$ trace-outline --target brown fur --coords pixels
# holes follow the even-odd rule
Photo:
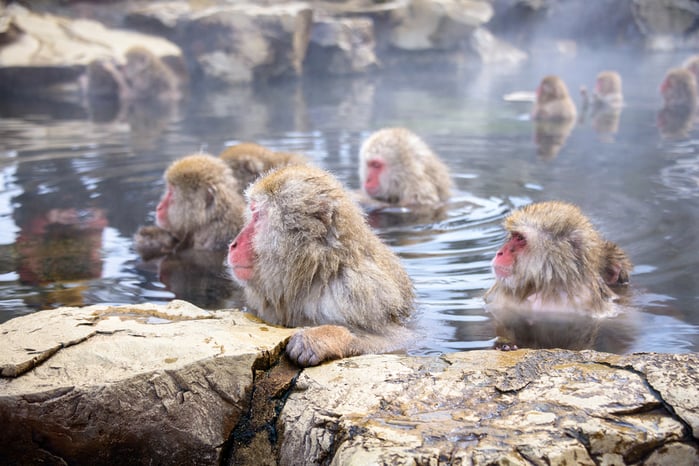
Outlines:
[[[661,93],[663,97],[665,107],[685,107],[694,110],[697,105],[697,85],[693,74],[688,70],[681,68],[676,68],[668,71],[661,85]]]
[[[252,278],[244,283],[247,301],[250,308],[268,322],[291,327],[314,326],[296,334],[287,345],[287,354],[301,366],[315,365],[325,360],[365,353],[391,350],[406,342],[397,335],[405,331],[404,324],[413,311],[414,292],[412,283],[397,257],[370,229],[362,213],[335,178],[323,170],[309,166],[301,165],[281,168],[260,179],[247,190],[248,202],[255,206],[260,219],[256,224],[253,248],[256,259]]]
[[[623,105],[623,101],[622,80],[620,74],[614,71],[602,71],[597,75],[596,82],[596,88],[593,97],[593,104],[595,108],[600,110],[605,109],[620,109]]]
[[[577,115],[577,111],[575,105],[570,96],[567,88],[565,84],[559,77],[551,75],[543,78],[539,86],[537,93],[537,98],[532,113],[532,118],[538,120],[556,120],[575,119]]]
[[[493,308],[537,307],[534,302],[544,303],[542,307],[557,311],[572,310],[599,314],[609,310],[610,302],[616,296],[607,284],[608,268],[619,267],[619,278],[626,276],[627,282],[631,264],[621,249],[613,243],[603,239],[577,206],[563,202],[551,201],[531,204],[515,211],[504,220],[504,228],[512,235],[516,233],[522,234],[526,240],[526,248],[517,255],[512,275],[504,279],[497,278],[495,283],[486,294],[486,303]]]
[[[205,154],[194,154],[175,161],[165,172],[165,181],[173,190],[173,200],[168,211],[168,219],[170,224],[167,229],[156,227],[143,227],[136,233],[135,240],[136,249],[144,258],[165,254],[175,249],[180,250],[191,248],[196,249],[225,249],[241,228],[243,221],[244,200],[238,192],[238,185],[229,167],[218,158]]]
[[[361,182],[363,187],[367,176],[367,163],[376,157],[386,163],[388,172],[386,182],[381,184],[382,192],[374,198],[383,202],[405,206],[433,205],[448,200],[451,194],[452,182],[448,168],[420,137],[405,128],[385,128],[374,133],[363,143],[360,150],[359,173]]]
[[[699,55],[692,55],[683,63],[683,67],[692,73],[695,79],[695,82],[699,83]]]
[[[170,67],[166,64],[152,52],[144,47],[135,46],[126,51],[126,62],[122,69],[128,89],[128,97],[135,99],[177,99],[181,97],[180,88],[180,80]]]
[[[307,162],[306,158],[299,154],[284,152],[276,152],[256,143],[248,142],[244,142],[233,146],[228,147],[222,151],[219,157],[229,165],[243,190],[257,179],[261,175],[274,168],[294,164],[301,164]]]

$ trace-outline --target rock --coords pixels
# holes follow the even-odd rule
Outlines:
[[[411,0],[408,5],[391,12],[392,29],[390,33],[390,44],[398,49],[415,51],[432,49],[443,50],[449,50],[457,48],[460,43],[466,41],[474,29],[490,20],[494,11],[488,2],[475,0]]]
[[[96,464],[112,463],[147,464],[464,464],[699,465],[699,354],[637,354],[621,356],[591,351],[539,350],[498,351],[485,350],[426,357],[398,355],[364,355],[302,370],[290,365],[281,353],[287,337],[295,330],[271,327],[237,311],[204,311],[180,300],[167,305],[101,306],[56,309],[18,317],[0,325],[0,419],[5,433],[0,438],[0,455],[5,463]]]
[[[42,461],[65,464],[123,463],[125,454],[131,463],[210,464],[221,462],[222,449],[231,432],[248,408],[254,370],[264,369],[278,358],[283,342],[291,331],[267,326],[239,312],[207,312],[182,301],[174,301],[168,306],[145,305],[114,307],[104,305],[81,308],[64,308],[36,313],[8,321],[0,326],[1,339],[0,418],[5,432],[0,440],[0,451],[5,462],[27,464]]]
[[[699,34],[696,26],[699,19],[699,3],[689,0],[632,0],[632,10],[635,21],[647,37],[646,42],[647,47],[652,50],[673,50],[679,48],[696,48],[699,44]]]
[[[186,51],[189,60],[193,62],[208,80],[229,84],[251,83],[254,79],[268,79],[287,75],[294,76],[301,75],[312,23],[312,10],[308,4],[291,2],[282,5],[262,6],[243,4],[207,9],[194,14],[178,28],[178,40]]]
[[[440,358],[412,358],[390,355],[346,359],[303,371],[279,418],[281,464],[295,464],[300,457],[312,463],[355,464],[427,464],[448,463],[471,464],[634,464],[648,457],[656,464],[696,464],[699,459],[695,414],[699,409],[697,354],[616,356],[593,352],[543,351],[475,351],[446,355]],[[652,388],[656,383],[663,391]]]
[[[470,45],[473,50],[480,58],[484,64],[511,65],[517,65],[527,60],[528,56],[526,53],[500,39],[496,38],[491,32],[483,28],[477,28],[471,35]]]
[[[78,79],[85,71],[87,65],[94,60],[113,60],[118,63],[124,63],[126,51],[136,45],[142,46],[161,58],[168,60],[182,60],[181,50],[173,43],[165,39],[130,31],[115,29],[108,29],[98,22],[86,19],[73,20],[55,15],[34,13],[14,3],[3,10],[3,22],[8,23],[6,30],[12,34],[5,34],[0,44],[0,87],[4,88],[33,90],[41,89],[51,86],[66,85],[68,90],[78,89]]]
[[[373,21],[369,18],[364,17],[346,18],[334,18],[328,17],[315,20],[312,27],[309,46],[305,64],[309,71],[324,74],[342,75],[365,72],[376,68],[379,63],[375,51],[375,42]]]

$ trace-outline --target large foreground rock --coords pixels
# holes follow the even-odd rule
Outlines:
[[[150,305],[110,307],[63,308],[20,317],[0,325],[0,424],[0,457],[8,464],[349,464],[602,464],[699,465],[699,354],[639,354],[620,356],[590,351],[522,350],[513,352],[475,351],[432,357],[371,355],[347,359],[300,371],[282,357],[284,343],[293,330],[274,328],[236,311],[207,312],[178,300],[167,306]]]
[[[291,331],[265,326],[238,312],[207,312],[181,301],[175,301],[169,306],[143,306],[67,308],[41,312],[12,320],[0,326],[2,378],[0,382],[0,423],[5,431],[0,438],[0,455],[7,464],[177,464],[215,464],[219,462],[229,436],[247,410],[255,369],[267,369],[271,361],[278,360],[282,343]]]

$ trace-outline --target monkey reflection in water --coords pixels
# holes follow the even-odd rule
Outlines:
[[[487,310],[495,317],[497,335],[502,339],[496,343],[496,348],[507,350],[522,346],[538,347],[560,347],[574,349],[596,347],[607,335],[618,353],[633,340],[633,328],[622,307],[632,265],[625,252],[614,243],[604,239],[577,206],[563,202],[550,201],[531,204],[513,212],[503,221],[508,237],[493,259],[492,266],[497,280],[484,296]]]

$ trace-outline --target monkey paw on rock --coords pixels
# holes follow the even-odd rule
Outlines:
[[[334,325],[323,325],[316,327],[308,328],[298,332],[291,337],[286,347],[286,352],[289,358],[297,365],[303,367],[315,366],[324,361],[338,359],[353,355],[345,351],[350,347],[354,338],[353,334],[345,327]]]

